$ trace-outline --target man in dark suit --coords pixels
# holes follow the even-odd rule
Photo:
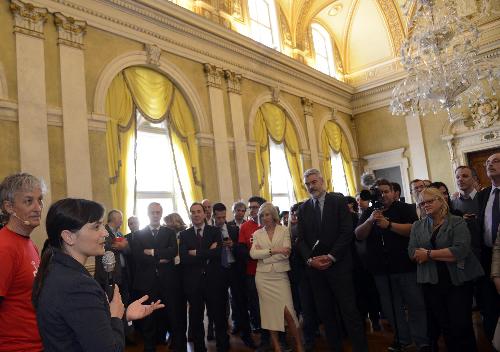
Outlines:
[[[478,221],[480,228],[480,233],[482,234],[481,263],[484,269],[485,275],[478,283],[478,293],[477,298],[483,319],[483,327],[488,340],[492,342],[500,311],[500,301],[494,284],[490,278],[492,259],[492,249],[499,231],[500,215],[500,153],[495,153],[488,158],[485,164],[487,175],[491,181],[492,185],[480,191],[477,196],[479,205],[479,210]]]
[[[245,222],[245,216],[247,208],[245,203],[241,201],[240,201],[233,203],[232,207],[233,219],[232,221],[226,222],[230,225],[235,226],[239,229],[241,225]]]
[[[148,205],[148,215],[151,223],[145,228],[135,233],[132,247],[136,271],[133,286],[140,296],[148,294],[150,303],[160,299],[168,306],[167,311],[169,324],[173,339],[175,351],[186,352],[186,339],[185,335],[186,327],[186,315],[185,304],[183,309],[180,294],[181,290],[180,279],[174,275],[174,259],[178,251],[176,236],[174,231],[166,227],[160,226],[160,222],[162,215],[162,208],[160,204],[154,202]],[[144,342],[144,351],[155,351],[156,340],[165,341],[165,312],[161,310],[145,318],[142,323]]]
[[[179,236],[179,252],[183,275],[183,284],[187,299],[190,305],[190,327],[192,331],[195,352],[206,352],[204,328],[203,323],[205,302],[209,313],[214,318],[217,352],[225,352],[229,350],[229,337],[227,333],[226,305],[227,299],[227,287],[225,283],[221,259],[222,249],[222,235],[220,229],[206,224],[204,208],[201,203],[193,203],[190,208],[191,219],[193,226],[181,232]]]
[[[238,227],[229,225],[226,221],[226,208],[224,204],[220,203],[213,204],[213,213],[214,225],[221,230],[223,242],[222,255],[222,264],[225,276],[227,280],[226,284],[229,288],[231,293],[231,304],[233,327],[232,333],[235,334],[239,333],[245,345],[255,349],[255,345],[252,339],[251,334],[245,289],[246,252],[240,248],[244,245],[238,242],[239,231]]]
[[[340,318],[336,312],[338,309],[352,343],[353,351],[368,351],[368,346],[363,323],[356,307],[352,276],[351,242],[352,238],[352,221],[345,198],[340,194],[326,192],[323,179],[318,169],[309,169],[304,174],[304,181],[311,198],[299,207],[298,216],[297,247],[303,259],[307,264],[306,273],[313,292],[316,305],[319,316],[325,327],[326,336],[331,350],[342,351],[342,342]]]

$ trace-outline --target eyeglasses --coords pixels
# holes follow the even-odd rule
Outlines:
[[[434,201],[438,199],[439,198],[432,198],[434,199],[426,200],[425,200],[419,203],[418,204],[419,207],[423,207],[423,206],[432,204]]]
[[[486,167],[489,165],[495,164],[499,164],[500,163],[500,159],[495,159],[491,160],[487,160],[484,164],[485,168]]]

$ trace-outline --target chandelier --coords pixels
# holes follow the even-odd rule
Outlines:
[[[415,14],[408,26],[410,30],[408,37],[401,46],[401,62],[408,76],[394,88],[390,105],[390,109],[393,115],[404,115],[423,116],[430,113],[436,114],[441,110],[446,110],[450,119],[452,119],[452,108],[460,109],[465,104],[472,105],[475,99],[486,99],[487,94],[496,95],[495,84],[499,77],[498,67],[479,56],[479,31],[469,18],[459,16],[455,1],[447,0],[416,0]],[[406,5],[408,9],[413,1],[407,1]]]

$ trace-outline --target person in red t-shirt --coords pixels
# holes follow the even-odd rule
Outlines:
[[[21,173],[7,176],[0,185],[0,206],[3,213],[8,219],[6,226],[0,230],[0,255],[2,259],[0,267],[0,352],[19,352],[24,351],[37,352],[43,350],[41,339],[39,335],[35,312],[31,302],[33,280],[37,272],[40,261],[38,250],[30,238],[31,232],[40,224],[43,205],[43,196],[45,192],[45,185],[35,177],[26,173]]]
[[[255,278],[257,261],[249,257],[248,258],[246,272],[246,279],[248,308],[250,315],[250,319],[252,327],[255,332],[260,331],[260,316],[258,295],[255,283]],[[238,241],[246,246],[249,252],[251,248],[253,235],[255,231],[261,227],[258,223],[258,212],[259,208],[266,200],[257,196],[251,196],[248,201],[248,207],[250,211],[249,220],[243,223],[240,228]]]

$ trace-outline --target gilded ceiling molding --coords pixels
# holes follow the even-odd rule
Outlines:
[[[81,49],[84,47],[83,42],[83,38],[86,32],[86,28],[87,24],[86,21],[76,20],[72,17],[63,15],[62,13],[56,12],[54,15],[54,22],[57,28],[58,32],[58,44],[61,44]]]
[[[204,66],[204,70],[206,74],[207,80],[207,86],[208,86],[220,89],[222,84],[222,80],[224,73],[222,69],[223,68],[218,67],[215,65],[207,63],[205,63]]]
[[[357,9],[359,4],[359,0],[353,0],[346,19],[346,25],[344,26],[343,41],[342,55],[341,55],[344,59],[344,64],[345,74],[350,74],[350,65],[348,52],[349,48],[349,37],[351,32],[352,24],[355,12]]]
[[[147,59],[147,63],[151,65],[158,66],[159,66],[160,62],[161,54],[161,49],[156,45],[147,43],[143,45],[146,53]]]
[[[281,31],[281,38],[283,46],[287,46],[293,49],[295,45],[294,45],[290,28],[288,21],[280,5],[279,7],[279,19]]]
[[[310,10],[313,4],[314,0],[305,0],[305,1],[301,9],[300,14],[297,21],[296,29],[295,34],[296,32],[296,41],[295,39],[296,46],[299,50],[306,51],[307,48],[308,38],[307,39],[308,33],[307,29],[309,26],[312,18]]]
[[[404,41],[405,37],[404,27],[400,17],[400,14],[396,6],[392,0],[377,0],[379,6],[382,11],[384,20],[389,31],[393,50],[393,53],[395,57],[399,56],[402,43]]]
[[[301,101],[304,111],[304,115],[307,116],[313,116],[313,107],[314,103],[309,99],[305,97],[303,97],[302,96]]]
[[[199,63],[215,62],[228,68],[240,72],[250,79],[265,85],[279,84],[291,94],[315,96],[316,101],[324,105],[337,104],[346,114],[351,112],[349,100],[354,89],[332,78],[328,79],[322,74],[311,68],[301,64],[294,59],[281,55],[277,56],[273,49],[264,50],[250,39],[228,31],[216,24],[200,20],[196,14],[169,4],[164,6],[152,0],[141,0],[150,7],[140,6],[132,0],[99,0],[99,6],[106,6],[107,12],[95,9],[95,1],[88,0],[84,3],[68,0],[36,0],[41,4],[45,5],[56,11],[65,12],[86,20],[91,25],[118,35],[145,42],[153,42],[160,46],[164,51],[171,52]],[[119,15],[124,11],[130,13],[135,19],[130,21]]]
[[[11,0],[10,9],[14,16],[15,21],[14,32],[22,33],[44,39],[44,23],[46,22],[48,15],[48,10],[45,8],[37,7],[30,3],[26,3],[19,0]]]
[[[241,85],[242,75],[240,74],[235,73],[229,70],[224,70],[224,74],[227,84],[227,88],[228,92],[238,94],[242,95],[241,94]]]

